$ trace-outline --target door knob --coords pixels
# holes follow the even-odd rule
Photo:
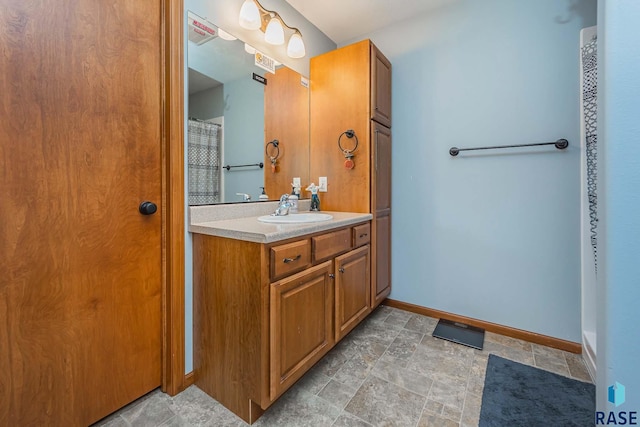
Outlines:
[[[148,201],[143,201],[139,206],[139,212],[144,215],[151,215],[153,214],[157,211],[157,207],[155,203]]]

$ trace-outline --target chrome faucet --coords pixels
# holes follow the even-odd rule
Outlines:
[[[276,210],[273,214],[270,215],[275,216],[284,216],[289,214],[289,210],[291,206],[291,202],[289,202],[289,194],[283,194],[279,200],[279,204]]]
[[[236,193],[236,195],[241,196],[242,196],[242,200],[246,202],[251,201],[251,196],[249,194],[243,193]]]

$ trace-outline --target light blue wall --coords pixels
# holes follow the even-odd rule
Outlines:
[[[599,205],[601,237],[598,241],[601,255],[598,281],[597,380],[597,404],[599,410],[640,411],[640,371],[638,364],[640,357],[640,123],[640,33],[637,26],[640,21],[640,2],[633,0],[598,2],[598,61],[599,65],[598,98],[598,142],[602,156],[599,166]],[[607,388],[616,381],[626,386],[626,403],[616,408],[607,402]]]
[[[224,84],[224,91],[225,107],[224,162],[231,165],[252,164],[263,161],[264,127],[264,85],[252,80],[250,75],[245,78]],[[225,175],[225,201],[239,201],[243,200],[235,193],[249,193],[253,200],[257,200],[261,192],[259,187],[264,185],[264,169],[255,167],[226,170],[222,170]]]
[[[580,313],[579,164],[579,30],[596,23],[596,0],[577,2],[571,10],[568,2],[553,0],[459,0],[441,9],[368,35],[393,64],[393,220],[392,227],[393,287],[391,298],[406,302],[581,343]],[[553,141],[559,138],[569,139],[571,146],[563,152],[549,147],[448,156],[448,148]]]
[[[219,85],[219,86],[192,94],[189,97],[188,116],[204,120],[220,117],[224,115],[224,89],[223,85]]]
[[[185,0],[184,22],[186,32],[187,11],[191,10],[216,24],[221,26],[230,33],[249,43],[305,76],[309,76],[309,58],[336,48],[334,42],[301,15],[287,3],[277,0],[264,0],[260,3],[268,9],[277,10],[289,25],[299,28],[304,38],[307,55],[301,59],[291,59],[286,57],[283,50],[278,47],[273,47],[260,40],[262,34],[258,31],[250,31],[242,29],[238,24],[238,13],[244,0]],[[192,265],[193,259],[191,234],[185,228],[185,374],[193,371],[193,272]],[[185,194],[188,194],[187,155],[184,160],[185,180]],[[184,98],[185,106],[188,102],[188,81],[185,77]],[[183,48],[184,52],[188,52],[188,41],[185,36]],[[188,207],[185,203],[185,216],[188,222]],[[187,77],[187,61],[184,63],[184,73]],[[185,124],[189,115],[185,107]],[[184,141],[188,140],[185,126]]]

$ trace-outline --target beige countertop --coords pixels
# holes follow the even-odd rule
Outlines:
[[[372,215],[367,213],[332,212],[322,211],[333,216],[332,220],[311,223],[277,224],[260,222],[257,218],[262,215],[239,218],[197,222],[193,222],[194,216],[189,227],[190,232],[259,243],[269,243],[350,225],[360,223],[372,219]]]

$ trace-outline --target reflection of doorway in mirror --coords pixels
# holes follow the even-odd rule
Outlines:
[[[218,171],[219,175],[220,189],[220,201],[225,201],[225,176],[222,172],[222,166],[225,165],[224,139],[225,138],[224,125],[224,116],[217,117],[205,120],[207,122],[217,124],[220,126],[220,145],[219,150],[220,166]]]

